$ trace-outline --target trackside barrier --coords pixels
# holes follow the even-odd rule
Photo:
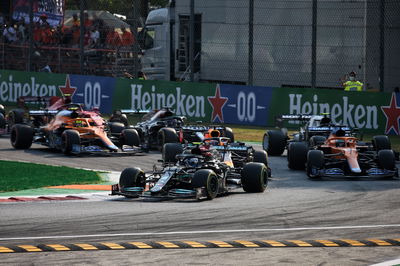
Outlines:
[[[189,120],[194,121],[261,126],[274,126],[275,117],[282,114],[314,114],[329,113],[334,123],[342,124],[358,128],[364,132],[399,135],[400,93],[350,92],[328,89],[284,88],[260,87],[223,84],[156,81],[108,77],[12,71],[0,70],[0,103],[7,105],[15,103],[18,96],[49,96],[60,95],[60,89],[67,88],[73,91],[73,102],[82,103],[88,108],[98,107],[102,113],[110,114],[114,109],[155,109],[165,106],[171,106],[177,115],[187,116]]]

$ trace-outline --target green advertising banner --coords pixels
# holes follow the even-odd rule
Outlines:
[[[8,104],[15,103],[19,96],[53,96],[60,95],[59,86],[65,84],[66,76],[65,74],[52,74],[46,73],[24,72],[16,71],[0,70],[0,102],[4,104]]]
[[[274,125],[275,117],[284,114],[316,114],[329,113],[333,123],[346,125],[358,128],[366,132],[376,132],[390,134],[399,134],[398,120],[400,108],[397,108],[396,99],[399,95],[387,93],[363,92],[348,92],[324,89],[286,88],[274,88],[271,102],[269,106],[270,110],[267,124],[270,126]]]
[[[153,81],[126,79],[117,79],[113,97],[113,104],[112,109],[123,109],[148,110],[159,109],[163,107],[171,107],[173,111],[176,115],[187,116],[190,121],[199,121],[210,122],[212,110],[211,104],[208,100],[208,96],[215,94],[216,85],[207,83],[184,83],[161,81]]]

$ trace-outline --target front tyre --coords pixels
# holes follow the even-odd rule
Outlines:
[[[200,188],[204,187],[207,199],[210,200],[214,199],[218,194],[219,188],[219,181],[217,176],[212,170],[208,169],[202,169],[197,171],[196,171],[193,177],[192,182],[192,187],[195,188]]]
[[[256,163],[252,162],[254,163],[249,163],[244,166],[242,171],[241,178],[243,189],[244,191],[249,192],[263,192],[266,188],[268,184],[268,170],[266,166],[264,164],[260,163]]]
[[[264,134],[263,141],[263,149],[271,156],[279,156],[283,153],[286,146],[286,139],[287,139],[283,132],[279,130],[269,130]]]
[[[318,172],[318,170],[320,170],[324,168],[324,153],[320,150],[310,150],[307,155],[307,165],[306,169],[307,171],[307,175],[312,179],[319,178],[320,176]]]
[[[121,131],[120,141],[122,145],[135,146],[140,146],[140,137],[136,129],[125,129]]]
[[[71,155],[74,151],[74,147],[78,146],[80,149],[80,136],[78,131],[74,130],[65,130],[62,134],[61,138],[62,140],[62,144],[61,149],[63,153],[67,155]]]
[[[33,137],[34,133],[33,128],[25,124],[15,124],[11,129],[11,134],[10,139],[12,146],[16,149],[29,149],[31,146],[33,141]]]

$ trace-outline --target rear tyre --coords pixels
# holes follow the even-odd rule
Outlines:
[[[65,130],[62,134],[61,139],[62,137],[62,144],[61,148],[63,153],[67,155],[73,154],[72,153],[75,145],[81,146],[80,145],[80,136],[78,131],[74,130]]]
[[[3,129],[6,127],[6,120],[3,114],[0,112],[0,128]]]
[[[266,166],[268,166],[268,159],[267,152],[263,150],[261,151],[254,151],[253,158],[253,162],[263,163]]]
[[[308,146],[306,143],[302,142],[293,142],[289,144],[288,149],[288,153],[287,157],[288,161],[288,166],[290,169],[297,170],[303,170],[307,161]]]
[[[5,116],[5,107],[4,106],[0,104],[0,112],[3,116],[4,118]]]
[[[179,142],[178,134],[177,134],[175,129],[174,128],[170,128],[164,127],[166,128],[161,128],[158,132],[158,146],[161,151],[165,143],[175,143]]]
[[[120,134],[125,128],[124,124],[123,123],[115,122],[109,122],[108,124],[111,134]]]
[[[175,163],[177,162],[176,155],[184,153],[183,152],[183,148],[181,144],[179,143],[167,143],[165,144],[164,144],[162,152],[162,158],[164,163]]]
[[[217,176],[212,170],[208,169],[202,169],[195,172],[195,173],[192,180],[192,187],[195,188],[200,188],[204,187],[207,199],[210,200],[214,199],[218,194],[219,188],[219,181]]]
[[[249,163],[244,166],[242,171],[241,178],[243,189],[244,191],[249,192],[262,192],[266,189],[268,182],[268,173],[267,168],[264,164],[260,163]]]
[[[286,139],[287,139],[283,132],[279,130],[270,130],[265,133],[263,139],[263,148],[269,155],[274,156],[279,156],[283,153],[286,146]]]
[[[313,147],[321,145],[325,143],[326,139],[326,137],[322,136],[312,136],[309,141],[310,147]]]
[[[122,129],[120,143],[123,145],[136,146],[140,146],[140,138],[138,132],[134,129],[124,129],[123,131]]]
[[[131,187],[141,187],[145,188],[145,173],[139,168],[127,168],[122,171],[122,172],[120,176],[119,183],[119,188],[122,193],[125,189]],[[128,197],[129,199],[129,196],[125,196]]]
[[[385,150],[391,150],[391,143],[389,137],[385,135],[380,135],[378,136],[374,136],[372,142],[376,151]]]
[[[234,135],[233,131],[230,127],[226,127],[225,129],[224,136],[230,139],[231,143],[235,142],[234,141]]]
[[[10,139],[12,146],[16,149],[29,149],[31,146],[33,141],[33,137],[34,133],[33,128],[25,124],[15,124],[11,129],[11,134]]]
[[[316,170],[319,170],[324,168],[324,153],[320,150],[310,150],[307,155],[307,175],[312,179],[314,179],[320,177],[317,172]]]
[[[380,150],[378,153],[378,160],[379,164],[383,169],[392,171],[395,170],[396,167],[395,158],[394,152],[391,150]]]
[[[23,123],[24,119],[24,117],[25,111],[22,109],[12,109],[8,114],[8,123],[10,127],[11,127],[16,124],[20,124]]]

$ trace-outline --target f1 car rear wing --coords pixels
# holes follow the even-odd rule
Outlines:
[[[30,110],[29,113],[30,116],[51,116],[56,114],[60,111],[56,110]]]
[[[284,124],[284,122],[286,122],[298,124],[303,124],[307,122],[311,119],[313,115],[293,114],[282,114],[284,115],[276,116],[275,119],[275,125],[278,127],[282,128]]]
[[[141,109],[137,110],[131,109],[122,109],[119,111],[123,114],[146,114],[152,112],[149,110],[145,110]]]

